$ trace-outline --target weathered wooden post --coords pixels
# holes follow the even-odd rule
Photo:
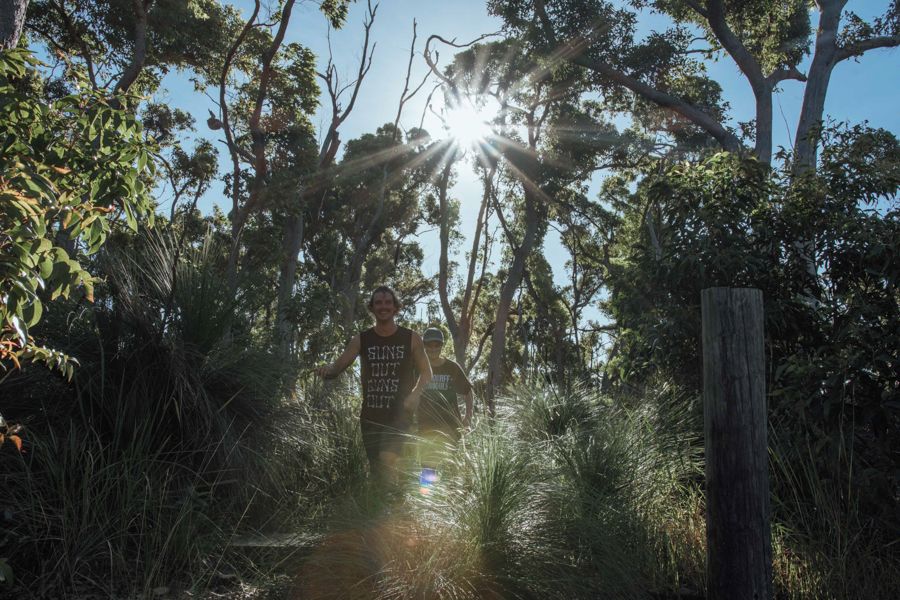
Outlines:
[[[707,505],[708,599],[713,600],[767,600],[773,598],[765,384],[763,299],[761,290],[741,288],[707,288],[701,293]]]

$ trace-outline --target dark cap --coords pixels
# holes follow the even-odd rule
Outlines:
[[[423,334],[423,343],[434,342],[440,342],[442,345],[444,342],[444,335],[442,331],[437,328],[432,327],[425,330]]]

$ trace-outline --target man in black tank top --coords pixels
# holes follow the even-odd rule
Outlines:
[[[392,480],[396,478],[395,464],[407,439],[422,392],[433,376],[421,337],[411,330],[397,325],[394,320],[401,306],[394,291],[390,287],[380,286],[374,291],[368,304],[369,309],[375,318],[375,325],[352,338],[344,351],[334,363],[316,369],[316,374],[327,379],[335,377],[353,363],[358,354],[361,358],[362,402],[360,418],[363,440],[371,472],[381,480]]]

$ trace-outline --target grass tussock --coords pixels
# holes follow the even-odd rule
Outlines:
[[[604,404],[599,396],[582,389],[563,393],[550,389],[515,389],[500,402],[500,414],[494,422],[483,420],[455,446],[444,443],[440,449],[440,480],[424,494],[419,487],[414,468],[404,474],[405,490],[400,498],[386,499],[370,487],[359,488],[327,518],[329,535],[297,575],[295,598],[636,598],[702,584],[702,504],[697,494],[688,495],[699,468],[689,423],[672,421],[689,417],[674,410],[627,411]],[[659,426],[667,432],[651,434]]]

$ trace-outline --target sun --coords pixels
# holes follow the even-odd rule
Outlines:
[[[446,138],[454,140],[458,145],[466,148],[476,147],[486,140],[493,136],[493,128],[490,122],[497,114],[496,108],[486,104],[477,107],[467,100],[463,100],[447,107],[442,114]]]

